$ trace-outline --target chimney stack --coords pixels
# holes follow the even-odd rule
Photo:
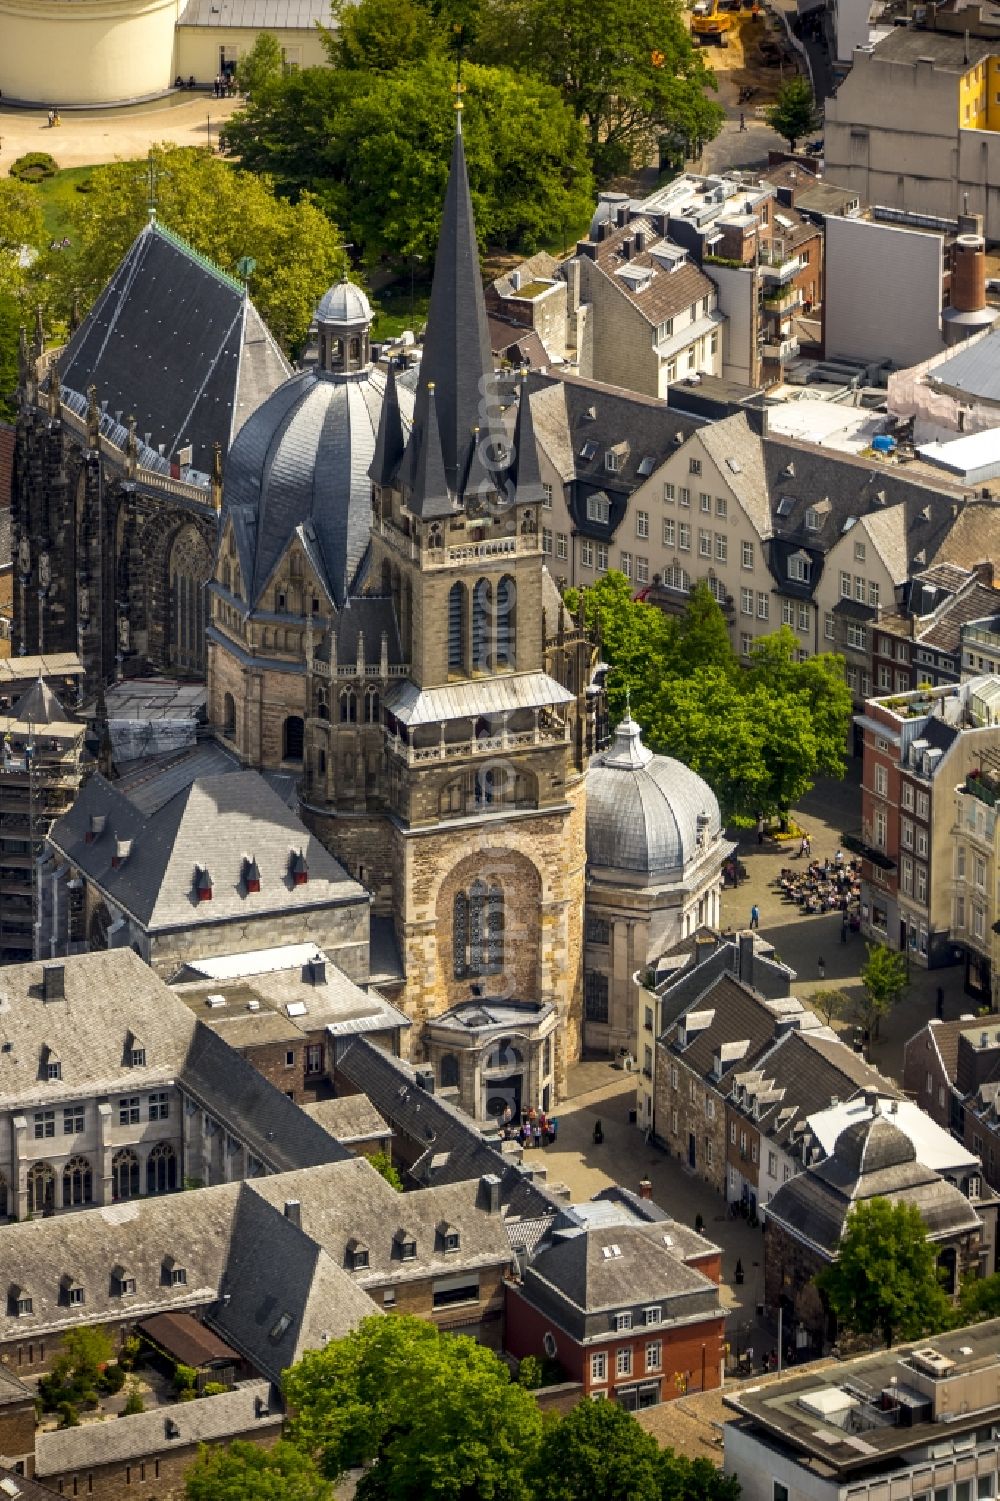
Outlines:
[[[286,1200],[284,1206],[284,1217],[294,1224],[296,1227],[301,1229],[301,1204],[299,1200]]]
[[[63,964],[48,964],[43,967],[43,998],[45,1002],[49,1002],[65,998],[65,968]]]
[[[652,1200],[652,1182],[647,1178],[643,1178],[639,1183],[638,1187],[639,1191],[639,1197],[643,1200]]]
[[[981,312],[986,306],[986,260],[985,241],[981,233],[965,233],[958,236],[954,245],[951,292],[951,305],[959,312]]]

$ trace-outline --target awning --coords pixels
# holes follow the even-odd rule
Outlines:
[[[885,871],[893,871],[897,869],[896,862],[882,851],[875,848],[865,841],[860,835],[844,832],[841,837],[841,843],[845,848],[867,860],[872,864]]]
[[[389,690],[384,697],[384,707],[403,724],[411,728],[454,720],[494,716],[525,710],[563,705],[573,702],[575,696],[544,672],[516,675],[500,676],[424,689],[408,681],[400,683]]]

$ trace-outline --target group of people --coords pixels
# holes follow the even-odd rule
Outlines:
[[[499,1120],[501,1139],[518,1142],[523,1148],[541,1148],[557,1141],[558,1123],[556,1118],[536,1110],[534,1106],[522,1110],[520,1121],[515,1123],[512,1107],[506,1106]]]
[[[214,93],[216,98],[228,98],[235,97],[237,90],[235,73],[221,73],[214,79]]]
[[[802,915],[825,913],[839,910],[842,914],[843,938],[845,942],[848,930],[860,930],[861,880],[861,859],[846,860],[840,848],[832,859],[811,860],[805,869],[782,868],[775,883],[786,902],[797,904]],[[800,854],[809,854],[808,836],[803,836]]]
[[[48,112],[48,127],[53,128],[61,126],[61,117],[58,109],[50,109]]]

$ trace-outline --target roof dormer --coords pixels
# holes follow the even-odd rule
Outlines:
[[[46,1044],[41,1048],[40,1070],[40,1079],[50,1082],[62,1080],[62,1063],[58,1053],[51,1045]]]
[[[114,842],[114,851],[111,861],[112,868],[118,868],[127,861],[132,852],[134,841],[130,838],[116,838]]]
[[[403,1261],[416,1260],[416,1238],[415,1233],[405,1227],[400,1227],[396,1232],[394,1238],[394,1246],[399,1259]]]
[[[196,866],[194,880],[194,894],[198,902],[211,901],[213,894],[212,878],[207,868]]]
[[[134,1296],[136,1292],[136,1279],[125,1264],[118,1263],[112,1269],[113,1294],[120,1298]]]
[[[33,1298],[28,1288],[21,1284],[14,1283],[9,1287],[8,1296],[8,1314],[13,1317],[24,1318],[33,1315]]]
[[[174,1287],[187,1286],[187,1268],[171,1254],[163,1258],[161,1269],[161,1278],[163,1285]]]
[[[445,1221],[441,1221],[436,1227],[439,1244],[439,1249],[447,1253],[454,1253],[459,1251],[461,1246],[461,1236],[457,1227]]]
[[[255,894],[260,892],[261,886],[261,880],[259,867],[254,856],[250,855],[243,858],[242,871],[242,881],[247,894]]]
[[[76,1307],[83,1307],[86,1301],[84,1288],[77,1278],[70,1274],[64,1274],[60,1282],[60,1303],[65,1306]]]
[[[292,879],[293,885],[298,886],[306,884],[309,878],[308,865],[303,850],[291,853],[289,868]]]
[[[130,1029],[126,1034],[123,1056],[123,1066],[133,1068],[145,1067],[147,1060],[147,1052],[144,1042]]]
[[[353,1237],[348,1240],[346,1250],[347,1269],[354,1271],[367,1270],[370,1266],[370,1249],[363,1241]]]

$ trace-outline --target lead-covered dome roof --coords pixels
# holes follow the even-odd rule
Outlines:
[[[587,856],[589,865],[632,872],[662,880],[678,879],[722,833],[719,804],[709,785],[688,767],[673,758],[654,754],[642,744],[640,727],[628,716],[617,728],[611,748],[593,760],[587,774],[586,834]]]
[[[328,325],[332,324],[350,326],[363,323],[371,323],[373,315],[370,304],[363,290],[353,283],[345,280],[328,289],[319,303],[315,315],[317,324]]]
[[[367,472],[373,458],[385,384],[382,372],[368,368],[358,372],[339,375],[309,370],[293,376],[258,407],[241,429],[230,450],[225,473],[225,507],[239,519],[237,534],[248,555],[242,562],[251,605],[256,603],[297,527],[303,526],[313,560],[336,604],[341,607],[368,546],[371,521],[371,487]]]

